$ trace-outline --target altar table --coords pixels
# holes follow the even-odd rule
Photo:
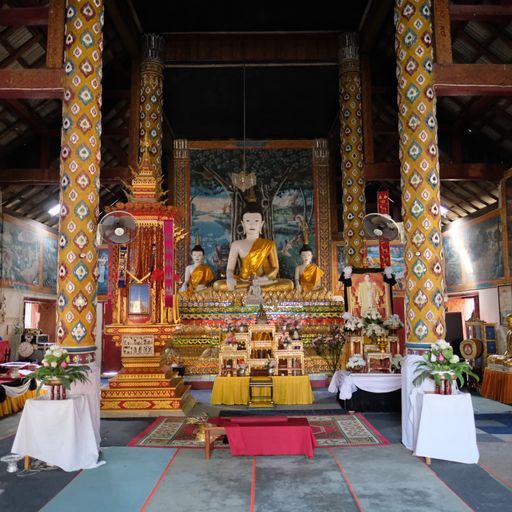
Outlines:
[[[512,404],[512,372],[507,372],[486,368],[484,371],[484,375],[481,390],[480,392],[481,396],[507,404]]]
[[[314,457],[314,449],[316,445],[316,440],[309,424],[307,418],[288,418],[284,416],[268,417],[248,417],[222,418],[213,418],[208,421],[216,426],[211,427],[217,434],[220,428],[224,428],[228,439],[232,455],[304,455],[310,458]],[[210,438],[207,426],[206,453],[208,459],[210,452]]]
[[[99,454],[87,399],[82,395],[77,395],[65,400],[51,400],[42,398],[27,400],[20,421],[11,451],[21,455],[35,458],[68,471],[93,468],[97,466]]]
[[[273,376],[273,400],[275,404],[298,405],[313,404],[314,398],[308,375],[303,376]],[[247,405],[249,401],[249,383],[250,377],[225,377],[217,376],[214,382],[211,399],[211,403],[215,405]]]
[[[376,411],[385,411],[400,410],[401,397],[400,399],[401,378],[400,374],[356,373],[352,373],[348,371],[336,371],[332,378],[328,390],[332,393],[338,393],[339,400],[344,401],[350,401],[344,407],[350,410],[356,410],[361,412]]]

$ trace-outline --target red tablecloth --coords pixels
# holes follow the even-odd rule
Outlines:
[[[212,418],[208,422],[225,427],[232,455],[291,455],[302,454],[310,458],[314,457],[314,449],[317,444],[311,428],[306,418],[266,417],[262,418],[256,417],[243,417],[238,418]]]

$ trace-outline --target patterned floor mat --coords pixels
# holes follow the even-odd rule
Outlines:
[[[307,416],[307,418],[312,428],[319,447],[370,446],[390,444],[388,440],[377,431],[361,414],[353,415],[338,415],[334,416],[322,415]],[[199,425],[190,423],[180,418],[159,418],[144,431],[130,442],[128,446],[162,447],[203,448],[204,442],[196,440]],[[217,440],[215,446],[220,448],[228,446],[221,440]]]

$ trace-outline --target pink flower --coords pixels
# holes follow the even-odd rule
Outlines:
[[[66,368],[67,366],[67,364],[64,360],[62,363],[61,361],[61,366],[62,368]]]
[[[443,355],[441,354],[439,354],[438,359],[440,362],[444,361],[445,359]]]
[[[49,365],[49,363],[45,360],[42,361],[43,366],[48,367]]]

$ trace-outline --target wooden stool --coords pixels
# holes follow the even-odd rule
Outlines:
[[[222,436],[226,434],[225,428],[221,426],[211,425],[207,425],[205,428],[205,457],[207,460],[211,460],[211,454],[214,448],[215,440]]]

